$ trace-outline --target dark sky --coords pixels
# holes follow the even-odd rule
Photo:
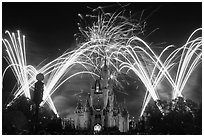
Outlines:
[[[77,24],[79,21],[78,13],[85,15],[88,14],[92,14],[91,10],[86,7],[88,6],[94,8],[100,6],[115,5],[110,8],[104,9],[108,12],[113,12],[119,7],[117,3],[91,3],[93,2],[85,3],[73,3],[69,2],[65,3],[56,3],[52,2],[48,3],[24,3],[20,2],[16,3],[5,3],[4,1],[2,11],[2,19],[3,31],[6,29],[15,31],[14,30],[18,29],[22,31],[28,38],[28,40],[34,41],[37,45],[43,48],[49,48],[49,50],[61,48],[68,49],[74,41],[73,34],[78,32]],[[182,3],[156,3],[158,2],[151,3],[147,2],[143,3],[140,2],[130,3],[130,5],[125,8],[127,11],[131,11],[138,14],[139,17],[142,10],[146,10],[143,15],[143,20],[150,15],[150,17],[145,21],[147,22],[146,31],[145,35],[147,35],[156,28],[160,28],[158,30],[147,38],[147,41],[157,43],[166,42],[170,44],[175,44],[175,45],[183,43],[186,39],[196,28],[201,27],[202,19],[202,3],[200,2],[194,3],[190,2]],[[119,3],[124,5],[128,3],[126,3]]]
[[[88,14],[92,14],[92,11],[86,7],[96,8],[99,6],[113,6],[110,8],[106,8],[105,11],[110,12],[114,12],[119,7],[118,3],[94,3],[90,2],[78,3],[64,2],[56,3],[52,2],[48,3],[26,3],[20,2],[16,3],[10,2],[9,3],[3,2],[2,7],[2,34],[6,30],[14,31],[19,30],[26,35],[26,43],[28,62],[35,66],[37,65],[46,58],[51,60],[57,57],[63,53],[65,49],[68,49],[75,46],[75,39],[73,35],[79,32],[77,25],[79,21],[78,13],[85,15]],[[178,47],[185,43],[185,42],[193,31],[201,26],[202,22],[202,2],[191,3],[193,2],[171,3],[167,2],[163,3],[156,3],[158,2],[151,3],[147,2],[143,3],[139,2],[129,3],[130,5],[125,8],[127,10],[137,14],[139,18],[144,9],[144,13],[142,17],[147,22],[146,31],[142,37],[147,42],[151,43],[155,47],[166,46],[170,44],[174,44]],[[72,109],[74,102],[69,95],[62,93],[61,95],[55,98],[55,102],[60,102],[64,99],[63,105],[59,103],[55,103],[59,106],[65,106],[60,109],[69,113],[74,109],[66,110],[68,105]],[[136,104],[142,100],[134,91],[135,98],[130,98],[133,100],[138,100],[138,102],[132,101],[128,103]],[[138,114],[138,109],[130,111],[133,115]],[[160,28],[156,31],[148,36],[155,28]],[[73,80],[72,86],[75,87],[76,82]],[[129,88],[130,93],[135,90]],[[5,68],[6,63],[3,63],[3,68]],[[126,3],[119,3],[125,5]],[[164,42],[166,44],[160,44]]]

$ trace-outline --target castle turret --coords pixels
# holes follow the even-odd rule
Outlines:
[[[122,107],[123,108],[122,113],[123,116],[125,116],[129,115],[127,108],[126,101],[124,100]]]
[[[114,125],[113,111],[112,106],[110,101],[108,99],[108,102],[106,108],[106,127],[113,127]]]
[[[83,129],[84,127],[84,125],[82,124],[84,121],[84,108],[82,104],[82,100],[79,99],[77,105],[77,106],[75,110],[75,128],[78,129]]]
[[[119,108],[117,103],[116,96],[114,95],[113,108],[113,115],[116,116],[117,116],[119,112]]]
[[[119,128],[120,132],[127,132],[129,129],[129,114],[127,110],[126,102],[124,101],[123,105],[122,103],[121,106],[119,116]]]
[[[91,124],[91,122],[90,119],[91,121],[92,109],[89,102],[90,97],[89,96],[85,103],[84,110],[84,129],[89,129]]]
[[[102,83],[103,88],[108,88],[109,76],[110,78],[109,66],[107,64],[107,60],[105,56],[104,63],[104,64],[102,68],[101,69],[101,78],[103,82]]]
[[[111,108],[110,101],[108,100],[106,109],[109,111],[111,111]]]
[[[86,101],[84,109],[85,109],[85,112],[90,112],[91,108],[89,101],[89,97]]]

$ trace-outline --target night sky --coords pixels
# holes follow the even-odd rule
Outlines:
[[[2,7],[2,35],[4,36],[4,30],[14,31],[19,30],[26,35],[26,48],[28,63],[34,66],[36,66],[46,58],[48,62],[59,56],[67,49],[76,47],[76,43],[74,34],[79,32],[77,25],[79,21],[78,13],[85,15],[88,14],[92,14],[92,10],[86,7],[96,8],[99,6],[106,7],[104,11],[113,12],[121,5],[125,5],[129,3],[91,3],[93,2],[79,3],[64,2],[56,3],[52,2],[48,3],[24,3],[20,2],[16,3],[10,3],[3,2]],[[131,3],[125,9],[134,13],[139,17],[144,9],[142,20],[145,20],[147,24],[144,35],[139,36],[147,42],[151,44],[154,50],[159,52],[160,48],[172,44],[178,47],[182,46],[194,30],[201,27],[202,21],[202,2],[192,3],[193,2],[178,3],[156,3],[158,2],[151,3],[147,2],[143,3],[139,2]],[[77,97],[73,95],[81,90],[88,91],[90,84],[86,79],[73,78],[67,85],[66,83],[59,89],[60,93],[53,97],[54,102],[60,115],[65,116],[72,113],[76,105]],[[135,84],[129,77],[132,86],[127,86],[126,89],[127,95],[117,93],[118,102],[122,102],[124,99],[128,100],[127,103],[130,114],[138,116],[144,96],[144,89],[141,85],[136,91]],[[201,86],[202,76],[200,75],[202,72],[200,64],[189,81],[188,85],[185,89],[185,95],[197,102],[201,102]],[[7,97],[6,94],[10,89],[11,86],[6,85],[5,83],[3,93],[3,100]],[[164,84],[160,93],[168,96],[165,92],[165,86]],[[4,80],[6,81],[11,79],[12,74],[7,74],[7,76]],[[7,65],[3,59],[3,70]],[[143,84],[137,82],[138,86]],[[111,7],[107,7],[111,5]],[[13,79],[14,85],[15,83]],[[129,109],[134,108],[136,109]]]

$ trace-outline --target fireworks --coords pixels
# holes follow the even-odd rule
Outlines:
[[[171,45],[165,48],[158,56],[145,41],[138,37],[139,34],[143,32],[143,26],[135,20],[124,17],[124,11],[112,13],[105,13],[101,8],[93,9],[94,13],[97,11],[98,15],[87,15],[83,17],[80,13],[79,16],[84,22],[78,24],[81,35],[77,37],[81,40],[79,43],[77,48],[71,51],[67,51],[57,58],[41,67],[38,71],[31,65],[27,65],[25,43],[25,36],[21,37],[19,30],[16,35],[7,31],[6,32],[11,40],[3,39],[4,44],[8,55],[6,59],[9,65],[4,71],[3,78],[8,68],[11,68],[18,84],[18,88],[14,93],[14,99],[21,95],[25,94],[26,97],[31,98],[30,91],[33,87],[34,83],[36,82],[35,77],[38,73],[43,73],[46,78],[42,105],[47,102],[53,111],[58,114],[51,97],[54,92],[64,83],[77,75],[88,74],[94,79],[99,76],[100,70],[103,60],[106,60],[112,71],[111,79],[113,79],[120,84],[116,77],[121,73],[126,73],[127,75],[132,72],[139,77],[146,88],[146,91],[141,113],[141,116],[152,97],[154,101],[161,100],[157,90],[158,85],[162,82],[164,78],[169,82],[173,89],[173,99],[178,96],[182,96],[182,92],[190,75],[196,67],[201,61],[202,49],[201,51],[202,42],[202,38],[198,37],[192,40],[192,36],[201,29],[196,30],[189,38],[184,46],[176,49],[166,58],[164,62],[161,61],[161,57],[168,49],[172,47]],[[71,72],[76,65],[81,66],[80,70],[73,74]],[[170,73],[172,69],[176,70],[176,78]],[[84,21],[84,18],[88,18],[91,22]],[[158,106],[161,111],[162,113],[162,108]]]
[[[16,96],[12,99],[14,100],[19,96],[20,96],[25,93],[25,96],[30,98],[30,88],[33,88],[34,83],[36,82],[35,77],[38,73],[42,73],[46,76],[48,76],[48,80],[45,84],[45,88],[44,92],[42,106],[46,101],[50,105],[53,111],[57,114],[56,108],[55,107],[52,101],[51,96],[56,90],[56,89],[66,81],[74,76],[84,73],[92,74],[97,76],[96,74],[89,71],[84,71],[76,73],[72,75],[67,78],[62,82],[61,81],[65,74],[68,73],[71,68],[72,67],[76,64],[80,64],[81,65],[88,70],[89,69],[85,66],[92,65],[87,62],[84,62],[80,61],[80,59],[79,55],[82,55],[83,58],[83,52],[87,51],[85,50],[79,50],[68,52],[66,52],[61,56],[51,62],[47,64],[37,71],[33,66],[29,65],[27,66],[26,62],[25,41],[25,37],[23,37],[23,47],[21,43],[20,33],[18,30],[18,43],[16,42],[16,38],[14,33],[10,34],[10,32],[6,31],[9,35],[12,42],[11,44],[7,39],[3,39],[4,45],[5,45],[8,56],[7,60],[10,65],[6,68],[3,74],[3,77],[9,67],[11,67],[14,74],[18,82],[18,89],[14,92],[14,96]],[[87,64],[85,65],[82,64]]]
[[[13,93],[16,97],[20,95],[21,94],[25,93],[25,96],[29,98],[30,98],[30,94],[29,87],[34,83],[29,83],[29,80],[34,78],[37,73],[37,70],[32,66],[31,65],[27,65],[26,57],[25,42],[25,38],[24,34],[21,40],[21,38],[20,31],[17,31],[17,37],[14,32],[12,34],[8,31],[4,32],[8,35],[10,39],[3,39],[3,42],[5,46],[8,56],[6,59],[9,65],[4,71],[3,74],[3,78],[8,68],[11,68],[16,79],[18,84],[18,89]],[[22,89],[24,90],[21,90]],[[25,92],[22,92],[23,91]]]
[[[169,64],[178,60],[178,62],[176,72],[176,77],[171,76],[173,77],[170,78],[174,81],[173,90],[173,99],[174,99],[179,96],[182,96],[182,92],[190,76],[196,67],[201,63],[202,51],[202,37],[197,37],[193,39],[193,36],[203,30],[200,28],[196,30],[195,30],[188,39],[186,43],[181,47],[177,49],[169,55],[164,64],[170,65]]]
[[[180,96],[181,97],[183,96],[182,93],[187,82],[190,76],[197,66],[201,63],[202,49],[201,50],[202,44],[202,37],[195,37],[193,40],[193,36],[203,30],[200,28],[198,29],[196,29],[190,36],[187,41],[183,46],[176,49],[167,57],[162,65],[163,67],[159,70],[165,70],[161,72],[163,73],[162,77],[164,78],[163,75],[165,75],[165,77],[171,85],[172,89],[172,99],[174,99]],[[141,112],[141,117],[143,113],[145,109],[145,108],[150,100],[151,99],[151,95],[146,92],[145,98],[143,104],[143,108]],[[164,52],[172,46],[168,46],[168,47],[164,49],[160,55],[160,58]],[[177,72],[170,74],[171,69],[172,70],[174,69],[176,70],[173,70]]]

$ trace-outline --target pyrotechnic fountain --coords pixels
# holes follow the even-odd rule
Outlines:
[[[190,36],[184,45],[178,48],[177,48],[170,54],[167,57],[161,65],[164,66],[159,70],[165,70],[161,72],[163,73],[161,79],[162,80],[164,74],[171,86],[172,86],[172,99],[174,99],[178,97],[183,97],[182,92],[189,78],[197,66],[201,63],[202,59],[202,38],[200,35],[199,37],[195,34],[199,34],[202,30],[202,28],[199,28],[194,31]],[[146,93],[142,109],[141,113],[141,117],[145,109],[151,98],[151,95],[148,93]],[[160,57],[170,48],[174,46],[169,45],[171,46],[168,46],[161,52]],[[170,73],[171,69],[175,69],[175,73]],[[157,77],[159,76],[160,78],[159,74]]]
[[[25,94],[26,97],[30,98],[30,94],[29,87],[33,84],[35,75],[37,74],[37,70],[31,65],[27,65],[26,55],[25,42],[25,38],[24,34],[23,36],[20,35],[20,31],[17,31],[17,38],[14,32],[12,34],[8,31],[4,32],[8,35],[10,39],[3,39],[3,42],[5,47],[8,54],[8,57],[5,57],[5,58],[9,65],[4,71],[3,73],[3,77],[4,79],[5,72],[10,68],[11,68],[16,79],[18,84],[18,89],[13,93],[15,97],[19,96],[20,95]],[[28,82],[31,80],[33,82]],[[22,38],[24,39],[21,39]]]
[[[175,60],[176,62],[178,59],[178,65],[176,73],[176,77],[173,77],[172,75],[173,82],[174,80],[175,85],[173,88],[173,99],[174,99],[179,96],[182,97],[182,92],[190,76],[197,66],[201,63],[202,59],[202,38],[201,36],[194,38],[192,37],[202,31],[201,27],[200,29],[196,29],[190,36],[185,44],[181,47],[177,49],[171,54],[168,57],[165,62],[167,64],[171,63]]]

